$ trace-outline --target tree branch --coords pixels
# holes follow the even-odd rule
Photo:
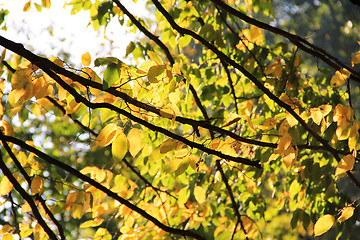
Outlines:
[[[75,169],[68,165],[48,155],[18,139],[13,137],[4,135],[0,135],[0,140],[11,142],[28,151],[33,153],[45,161],[50,164],[58,167],[62,169],[72,175],[90,184],[99,190],[103,192],[108,196],[118,201],[122,204],[134,211],[138,213],[145,218],[152,222],[157,226],[168,233],[177,234],[184,236],[192,237],[201,240],[205,240],[205,238],[191,231],[187,230],[183,230],[170,227],[165,225],[142,209],[131,203],[106,187],[89,177],[81,173]],[[2,169],[1,163],[4,164],[1,160],[0,167]],[[28,197],[32,200],[30,196]]]
[[[2,157],[2,153],[0,151],[0,168],[5,176],[7,177],[14,187],[17,192],[21,195],[23,199],[27,201],[31,208],[34,215],[38,222],[47,234],[51,240],[56,240],[58,239],[55,234],[49,227],[42,217],[38,210],[34,201],[30,195],[24,190],[12,174],[11,172],[4,162]],[[5,135],[0,134],[0,135],[1,140],[4,136]]]

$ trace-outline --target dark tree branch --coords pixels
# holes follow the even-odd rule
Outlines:
[[[113,1],[129,18],[134,25],[150,39],[154,41],[165,53],[169,62],[170,62],[171,66],[175,63],[174,59],[171,54],[169,50],[166,46],[159,38],[159,37],[154,35],[143,26],[130,12],[126,9],[124,5],[121,4],[119,0],[113,0]],[[197,94],[196,90],[190,82],[189,85],[189,89],[191,92],[198,107],[202,113],[204,117],[204,118],[210,125],[210,120],[208,115]],[[211,137],[212,136],[214,135],[213,130],[209,129]],[[183,77],[182,81],[186,82],[187,80]]]
[[[338,154],[336,149],[330,146],[327,141],[323,138],[313,129],[293,110],[291,106],[281,100],[268,89],[264,86],[262,82],[249,72],[242,66],[226,55],[213,45],[203,38],[191,30],[180,27],[172,18],[168,12],[166,11],[158,0],[152,0],[157,9],[162,13],[172,27],[174,29],[178,31],[181,35],[187,35],[191,36],[205,46],[211,50],[220,58],[240,71],[248,78],[263,92],[272,100],[276,103],[281,107],[288,111],[306,130],[330,152],[339,163],[341,159]],[[350,171],[348,171],[347,174],[357,187],[360,188],[360,182],[354,177]],[[214,2],[219,2],[218,5],[227,11],[230,10],[223,6],[223,5],[227,6],[232,11],[238,12],[237,10],[233,9],[222,2],[217,0],[211,0]],[[261,23],[262,28],[270,26],[255,20],[257,24]],[[291,40],[296,41],[293,39],[302,39],[294,34]],[[243,15],[248,19],[248,17],[240,12],[239,13]],[[301,48],[300,46],[297,47]]]
[[[51,240],[58,240],[56,234],[52,231],[44,220],[39,212],[35,203],[31,196],[24,190],[12,174],[11,172],[4,162],[2,157],[2,153],[0,151],[0,168],[5,176],[7,177],[14,187],[16,191],[20,194],[23,199],[27,201],[31,208],[34,215],[38,222],[47,234]],[[1,140],[4,136],[5,135],[0,134],[0,135]]]
[[[89,177],[81,173],[77,170],[66,164],[48,155],[18,139],[13,137],[4,135],[0,135],[0,140],[4,141],[11,142],[28,151],[33,153],[45,161],[49,164],[56,166],[62,169],[72,175],[90,184],[99,190],[103,192],[108,196],[118,201],[122,204],[134,211],[138,213],[143,217],[147,219],[163,230],[169,233],[183,235],[181,236],[186,236],[201,240],[205,240],[205,238],[191,231],[187,230],[183,230],[169,227],[165,225],[142,209],[131,203],[106,187]],[[2,170],[2,164],[5,164],[0,160],[0,167]],[[12,176],[10,172],[8,173]],[[32,200],[30,196],[28,197]]]
[[[29,186],[31,186],[31,179],[21,164],[12,151],[10,147],[7,142],[2,140],[3,141],[1,141],[5,149],[19,170],[22,175],[23,175]],[[37,196],[37,200],[39,200],[44,208],[45,211],[53,222],[57,227],[60,234],[60,238],[65,240],[65,237],[63,229],[60,223],[58,222],[53,214],[47,206],[44,199],[39,195]]]
[[[350,78],[355,81],[360,82],[360,73],[356,71],[349,67],[333,56],[325,51],[325,50],[310,43],[305,39],[297,35],[292,34],[285,31],[262,22],[252,18],[241,12],[233,8],[220,0],[211,0],[214,4],[218,6],[230,14],[235,16],[244,21],[250,24],[284,37],[286,38],[295,45],[305,52],[309,53],[315,57],[321,59],[325,63],[336,70],[343,68],[345,68],[351,72]]]

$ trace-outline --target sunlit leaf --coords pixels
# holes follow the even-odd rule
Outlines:
[[[336,169],[335,175],[339,175],[347,172],[348,171],[352,170],[353,167],[355,162],[355,157],[350,154],[347,155],[341,159],[341,160],[338,164],[337,168]]]
[[[360,63],[360,51],[358,52],[354,55],[353,56],[351,62],[352,62],[352,66],[354,66],[356,64]]]
[[[23,11],[26,12],[30,10],[31,6],[31,1],[27,1],[29,2],[26,2],[23,8]]]
[[[104,89],[108,89],[109,88],[113,85],[118,82],[120,82],[120,73],[121,75],[120,68],[115,64],[109,64],[105,70],[104,73]]]
[[[9,232],[13,229],[13,227],[7,224],[5,224],[5,226],[4,224],[0,230],[0,235],[2,235]]]
[[[330,230],[333,225],[333,224],[335,220],[334,216],[327,214],[318,219],[314,226],[314,232],[315,236],[319,236],[325,233],[329,230]]]
[[[0,196],[6,195],[13,189],[13,185],[12,184],[6,176],[4,176],[1,181],[0,184]]]
[[[112,239],[112,235],[104,228],[98,228],[94,236],[94,240],[110,240]]]
[[[91,63],[91,57],[89,52],[87,52],[83,54],[82,57],[82,64],[85,66],[89,66]]]
[[[323,117],[323,115],[320,109],[321,108],[311,108],[310,110],[311,116],[314,122],[318,125],[320,125],[321,121]]]
[[[130,154],[134,157],[139,153],[142,148],[142,138],[140,130],[138,128],[134,128],[130,130],[127,137],[128,143],[128,147]]]
[[[112,144],[112,154],[113,158],[117,161],[121,161],[124,157],[126,154],[128,150],[128,145],[126,135],[123,133],[119,133],[121,134],[118,134],[115,140]]]
[[[196,186],[194,189],[194,195],[196,200],[201,204],[205,202],[206,198],[206,193],[205,189],[200,186]]]
[[[100,218],[96,218],[98,219],[89,220],[85,222],[81,223],[79,227],[81,228],[96,227],[100,225],[104,222],[104,220]]]
[[[100,132],[96,139],[96,145],[104,147],[110,144],[116,139],[117,135],[119,132],[118,126],[116,124],[112,123],[111,123],[107,125],[100,131]]]
[[[34,195],[42,192],[43,191],[44,183],[43,179],[39,176],[35,176],[32,181],[31,184],[31,191],[33,195],[34,193]]]
[[[355,207],[346,207],[342,209],[341,215],[337,220],[341,223],[345,221],[351,217],[352,217],[353,213],[354,213]]]

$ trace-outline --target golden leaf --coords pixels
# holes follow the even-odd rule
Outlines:
[[[124,157],[126,154],[128,150],[128,145],[126,135],[123,133],[119,133],[112,145],[112,154],[113,158],[117,161],[121,161]]]
[[[345,69],[341,69],[340,71],[336,71],[334,76],[331,78],[330,85],[333,87],[337,87],[343,85],[348,77],[350,76],[349,71]]]
[[[83,54],[81,58],[82,60],[82,64],[85,66],[89,66],[91,63],[91,57],[89,52],[87,52]]]
[[[286,112],[286,119],[290,127],[292,127],[298,124],[298,121],[293,115],[288,112]],[[293,110],[295,111],[295,113],[299,114],[299,109],[297,108]]]
[[[277,149],[276,149],[278,154],[282,154],[291,144],[292,138],[290,134],[289,133],[285,133],[280,139],[278,145]]]
[[[44,182],[42,178],[38,176],[35,176],[32,181],[31,184],[31,191],[33,195],[37,194],[42,192],[44,186]]]
[[[320,125],[321,121],[323,117],[323,115],[320,109],[321,108],[311,108],[310,110],[311,116],[315,124],[316,123],[318,125]]]
[[[31,1],[27,1],[29,2],[26,2],[23,8],[23,11],[26,12],[30,10],[31,6]]]
[[[96,145],[104,147],[110,144],[116,139],[117,135],[121,130],[116,124],[112,123],[106,125],[100,132],[96,139]]]
[[[12,230],[13,228],[13,227],[7,224],[5,224],[0,230],[0,235],[2,235]]]
[[[6,176],[4,176],[0,184],[0,196],[6,195],[13,189],[13,185],[12,184]]]
[[[128,147],[130,154],[134,157],[139,153],[142,148],[142,138],[140,130],[138,128],[135,128],[131,129],[127,136],[128,142]]]
[[[333,224],[335,220],[334,216],[327,214],[318,219],[314,226],[314,232],[315,236],[319,236],[325,233],[329,230],[330,230],[333,225]]]
[[[341,215],[337,220],[341,223],[345,221],[350,218],[353,214],[355,209],[354,207],[346,207],[342,209],[342,211]]]
[[[356,147],[359,137],[359,131],[358,133],[359,127],[359,122],[358,124],[357,120],[354,120],[353,124],[350,130],[350,135],[348,139],[348,144],[350,152],[354,150]]]
[[[352,58],[352,66],[354,66],[356,64],[360,63],[360,51],[356,53]]]
[[[194,189],[194,195],[196,200],[201,204],[205,202],[206,198],[206,191],[200,186],[196,186]]]
[[[355,161],[355,157],[350,154],[347,155],[341,159],[341,160],[338,164],[337,168],[336,169],[335,176],[339,175],[340,174],[345,173],[353,168]]]
[[[226,119],[226,121],[225,125],[221,126],[223,127],[226,127],[231,125],[241,120],[241,116],[235,113],[229,113]]]
[[[160,145],[160,153],[163,154],[164,154],[176,148],[178,144],[178,142],[176,140],[169,138]]]
[[[330,105],[322,105],[320,106],[319,107],[319,108],[323,116],[324,117],[330,113],[332,109],[332,106]]]
[[[143,62],[139,68],[136,72],[136,73],[141,74],[147,74],[150,68],[151,67],[157,65],[156,62],[152,61],[147,61]]]

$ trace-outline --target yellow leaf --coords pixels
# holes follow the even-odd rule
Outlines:
[[[266,131],[270,130],[275,127],[278,121],[276,119],[272,118],[267,118],[263,123],[262,125],[258,125],[256,126],[262,130]]]
[[[27,201],[24,201],[26,202],[22,205],[21,212],[26,212],[24,213],[32,211],[31,207]]]
[[[201,204],[205,202],[206,198],[206,191],[200,186],[196,186],[194,189],[194,195],[196,200]]]
[[[160,153],[163,154],[164,154],[176,148],[178,144],[178,142],[176,140],[169,138],[160,145]]]
[[[294,125],[298,124],[298,122],[296,118],[291,114],[288,112],[286,112],[286,118],[289,125],[291,127],[296,126]],[[293,110],[295,111],[295,114],[296,112],[299,116],[299,109],[297,108]]]
[[[353,168],[355,160],[354,156],[353,156],[350,154],[347,155],[341,159],[341,160],[338,164],[337,168],[336,169],[335,176],[339,175],[340,174],[345,173]]]
[[[119,133],[112,145],[112,155],[115,161],[121,161],[124,157],[126,154],[128,150],[128,147],[126,135],[123,133]]]
[[[350,135],[348,140],[348,144],[350,152],[354,150],[355,149],[359,138],[359,134],[358,129],[359,131],[359,125],[357,121],[358,120],[354,120],[353,124],[350,130]]]
[[[12,89],[25,88],[26,85],[30,82],[32,78],[32,74],[33,70],[29,68],[21,68],[17,70],[16,70],[13,76],[12,75],[11,83]]]
[[[49,9],[51,5],[51,1],[49,0],[42,0],[42,3],[45,8]]]
[[[12,184],[6,176],[4,176],[0,184],[0,196],[6,195],[12,190],[13,186]]]
[[[143,62],[139,68],[136,72],[136,73],[141,74],[147,74],[149,69],[150,69],[150,67],[157,65],[156,62],[152,61],[146,61],[144,62]]]
[[[158,77],[163,73],[165,69],[164,65],[153,65],[155,66],[151,66],[148,70],[148,74],[147,74],[149,82],[151,83],[155,83],[159,82],[159,81]]]
[[[282,154],[291,144],[292,138],[290,134],[289,133],[285,133],[280,139],[278,145],[277,149],[276,149],[278,154]]]
[[[169,108],[162,108],[161,110],[160,108],[160,112],[159,110],[161,116],[166,118],[173,119],[176,117],[175,112],[173,109]]]
[[[13,234],[9,233],[6,234],[2,236],[2,240],[13,240],[14,238],[13,239]]]
[[[148,56],[149,56],[152,61],[156,62],[156,64],[160,65],[164,64],[163,63],[160,57],[155,53],[151,51],[147,51]]]
[[[7,233],[13,229],[13,227],[10,227],[12,226],[6,224],[6,225],[3,226],[0,230],[0,235]]]
[[[297,153],[293,147],[289,147],[284,153],[283,151],[284,157],[283,156],[283,161],[285,165],[285,166],[289,168],[289,167],[293,166],[295,160],[297,155]]]
[[[81,107],[81,103],[78,103],[75,99],[74,97],[68,104],[66,108],[66,114],[70,114],[74,113]]]
[[[314,231],[315,236],[319,236],[331,229],[335,220],[334,216],[327,214],[318,219],[316,223],[315,222]]]
[[[87,52],[83,54],[82,57],[82,64],[85,66],[89,66],[91,63],[91,57],[89,52]]]
[[[346,207],[342,209],[342,211],[341,215],[338,219],[339,222],[341,223],[345,221],[351,217],[353,215],[354,211],[355,208],[353,207]]]
[[[111,123],[107,125],[100,131],[100,132],[96,139],[96,145],[104,147],[112,143],[116,138],[119,131],[121,131],[121,130],[116,124],[112,123]]]
[[[334,76],[331,78],[330,85],[333,87],[337,87],[344,84],[346,80],[349,76],[348,71],[344,69],[343,69],[339,71],[336,71]]]
[[[223,127],[229,126],[241,120],[241,116],[235,113],[229,113],[231,114],[227,114],[229,115],[227,116],[225,125]]]
[[[323,116],[324,117],[330,113],[332,109],[332,106],[330,105],[322,105],[320,106],[319,107],[319,108]]]
[[[80,228],[96,227],[102,224],[104,220],[100,218],[95,218],[97,219],[89,220],[87,221],[82,223],[81,225],[80,223]]]
[[[356,53],[352,58],[352,66],[354,66],[356,64],[360,63],[360,51]]]
[[[294,63],[294,67],[298,67],[300,65],[301,61],[301,59],[299,55],[296,55],[295,58]]]
[[[26,2],[23,8],[23,11],[26,12],[30,10],[31,6],[31,1],[27,1],[29,2]]]
[[[142,138],[140,130],[138,128],[135,128],[131,129],[127,136],[128,142],[128,147],[130,154],[134,157],[137,155],[142,148]]]
[[[37,194],[42,192],[44,186],[44,182],[42,178],[38,176],[35,176],[32,181],[31,184],[31,191],[33,195]]]
[[[311,116],[315,124],[316,123],[318,125],[320,125],[321,121],[323,117],[323,115],[320,109],[318,108],[311,108],[310,110]]]

